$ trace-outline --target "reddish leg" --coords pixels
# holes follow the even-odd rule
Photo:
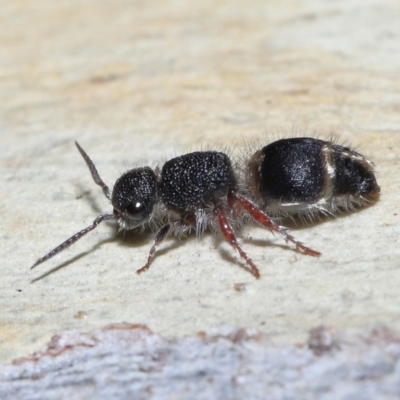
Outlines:
[[[157,233],[154,241],[149,253],[147,263],[141,268],[136,271],[139,275],[140,274],[148,269],[149,269],[151,262],[153,259],[156,252],[157,248],[162,241],[167,237],[173,224],[169,223],[167,224],[162,226]]]
[[[281,227],[275,223],[252,201],[247,199],[239,194],[233,190],[230,190],[228,194],[228,204],[230,208],[235,209],[239,205],[240,208],[245,210],[253,219],[264,227],[271,231],[272,233],[276,232],[282,236],[285,240],[285,241],[293,243],[296,247],[298,249],[302,251],[306,254],[312,256],[319,256],[322,254],[307,247],[293,237],[289,234]]]
[[[149,253],[147,262],[143,267],[136,271],[139,275],[140,274],[148,269],[149,269],[151,263],[155,255],[157,248],[163,240],[167,237],[171,230],[173,228],[180,225],[184,227],[184,226],[188,225],[187,221],[185,220],[178,220],[164,225],[160,228],[156,235],[155,239]]]
[[[222,209],[217,206],[214,211],[216,215],[222,233],[225,238],[233,248],[239,252],[240,256],[244,259],[251,269],[251,271],[256,278],[260,278],[260,274],[258,269],[252,261],[247,255],[237,241],[235,233],[226,216]]]

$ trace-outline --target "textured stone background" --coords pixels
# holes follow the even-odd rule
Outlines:
[[[68,332],[53,338],[49,344],[31,356],[15,360],[13,365],[0,366],[0,395],[2,399],[35,399],[56,400],[65,398],[106,400],[111,399],[190,399],[201,400],[224,399],[266,399],[270,400],[291,399],[345,400],[352,399],[374,400],[381,399],[396,400],[400,395],[400,339],[389,330],[382,328],[375,329],[367,334],[353,336],[322,328],[312,330],[308,343],[301,345],[275,345],[252,329],[223,329],[184,338],[167,340],[141,326],[125,324],[119,324],[89,333]]]
[[[0,94],[1,236],[0,361],[4,363],[41,347],[53,334],[72,329],[90,331],[117,322],[143,323],[164,337],[177,337],[223,325],[256,328],[276,342],[291,344],[305,339],[310,328],[323,324],[350,331],[361,331],[380,323],[400,331],[399,285],[400,281],[399,255],[400,59],[400,3],[388,0],[310,1],[152,1],[3,1],[0,16]],[[139,277],[134,271],[144,264],[153,234],[117,236],[115,226],[105,224],[70,249],[32,271],[28,270],[33,261],[78,230],[90,224],[96,215],[111,208],[89,174],[72,141],[78,140],[95,162],[104,180],[111,186],[123,170],[146,161],[153,166],[171,156],[210,143],[220,146],[237,146],[231,151],[238,152],[243,142],[259,136],[265,141],[294,132],[337,133],[374,161],[382,194],[379,204],[360,212],[292,232],[299,240],[324,253],[320,260],[303,256],[265,231],[253,228],[242,230],[245,249],[259,267],[263,278],[257,281],[243,269],[229,246],[207,235],[200,241],[190,238],[181,243],[167,241],[149,271]],[[235,283],[244,283],[244,291],[235,291]]]

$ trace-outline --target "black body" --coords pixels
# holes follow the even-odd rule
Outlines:
[[[155,204],[157,200],[157,182],[155,173],[150,167],[143,167],[130,170],[121,176],[116,182],[112,191],[111,202],[114,208],[114,215],[124,223],[124,229],[132,229],[140,225],[151,216]]]
[[[264,147],[260,152],[263,156],[260,160],[259,177],[259,187],[260,195],[265,199],[276,199],[282,202],[315,201],[320,195],[323,189],[325,168],[323,159],[321,159],[321,149],[323,144],[319,141],[307,139],[293,139],[289,140],[280,140]]]
[[[294,244],[297,249],[310,256],[320,256],[319,252],[304,245],[271,219],[270,213],[311,213],[318,211],[333,213],[339,207],[348,208],[354,205],[362,205],[371,200],[375,200],[380,190],[374,175],[372,163],[351,149],[330,142],[312,138],[293,138],[275,141],[255,153],[244,167],[243,181],[239,187],[236,177],[243,169],[234,172],[229,157],[224,153],[213,151],[199,151],[171,159],[164,164],[160,173],[148,167],[136,168],[124,173],[116,182],[112,191],[102,180],[93,162],[77,142],[77,148],[87,165],[94,181],[100,187],[113,206],[113,212],[104,213],[96,217],[93,223],[77,232],[34,263],[33,268],[65,250],[97,227],[104,221],[116,221],[122,229],[150,226],[158,229],[153,244],[150,249],[146,264],[136,272],[141,273],[148,269],[156,253],[157,248],[170,233],[182,234],[194,229],[199,237],[207,227],[219,231],[225,239],[239,254],[255,277],[260,278],[259,270],[237,240],[234,226],[246,220],[242,215],[268,230],[281,236],[285,241]]]
[[[374,193],[378,193],[380,189],[378,185],[372,168],[372,164],[367,162],[367,161],[363,156],[348,148],[337,145],[333,145],[332,147],[334,151],[334,163],[336,171],[334,179],[334,188],[333,193],[335,196],[339,196],[348,194],[367,197]]]
[[[161,176],[160,192],[162,201],[168,209],[181,213],[189,212],[201,208],[211,207],[217,204],[219,198],[226,197],[229,188],[235,187],[235,182],[229,158],[226,154],[212,151],[205,152],[194,152],[172,159],[165,163],[162,169]]]
[[[336,207],[346,207],[353,203],[362,203],[380,192],[374,174],[372,164],[360,154],[348,148],[330,142],[312,138],[292,138],[275,141],[255,153],[251,158],[248,165],[248,182],[250,189],[257,201],[268,207],[285,208],[292,211],[312,211],[312,205],[317,203],[321,210],[331,211]]]

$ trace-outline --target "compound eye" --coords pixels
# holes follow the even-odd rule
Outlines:
[[[129,215],[130,216],[136,218],[141,217],[145,211],[145,206],[143,203],[139,202],[135,202],[128,205],[125,210]]]

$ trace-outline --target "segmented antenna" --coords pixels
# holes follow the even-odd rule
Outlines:
[[[80,153],[84,159],[91,173],[93,179],[95,183],[101,187],[105,196],[109,199],[111,200],[111,195],[110,191],[108,187],[103,181],[100,177],[98,172],[94,164],[87,154],[78,143],[79,142],[75,141],[75,144]]]
[[[112,214],[102,214],[95,219],[91,225],[83,229],[75,234],[55,248],[48,253],[44,256],[38,259],[31,267],[31,269],[35,268],[35,267],[51,258],[72,245],[85,235],[96,228],[100,223],[106,220],[115,220],[115,216]]]
[[[56,255],[72,245],[73,244],[88,233],[93,230],[102,222],[106,220],[114,220],[117,218],[112,214],[106,213],[97,217],[90,226],[87,227],[78,232],[65,241],[45,255],[37,260],[31,267],[32,269]],[[100,177],[98,172],[93,162],[79,144],[75,140],[75,145],[85,161],[91,173],[93,179],[95,183],[101,187],[103,192],[108,199],[111,199],[111,195],[110,191],[108,187],[103,181]]]

